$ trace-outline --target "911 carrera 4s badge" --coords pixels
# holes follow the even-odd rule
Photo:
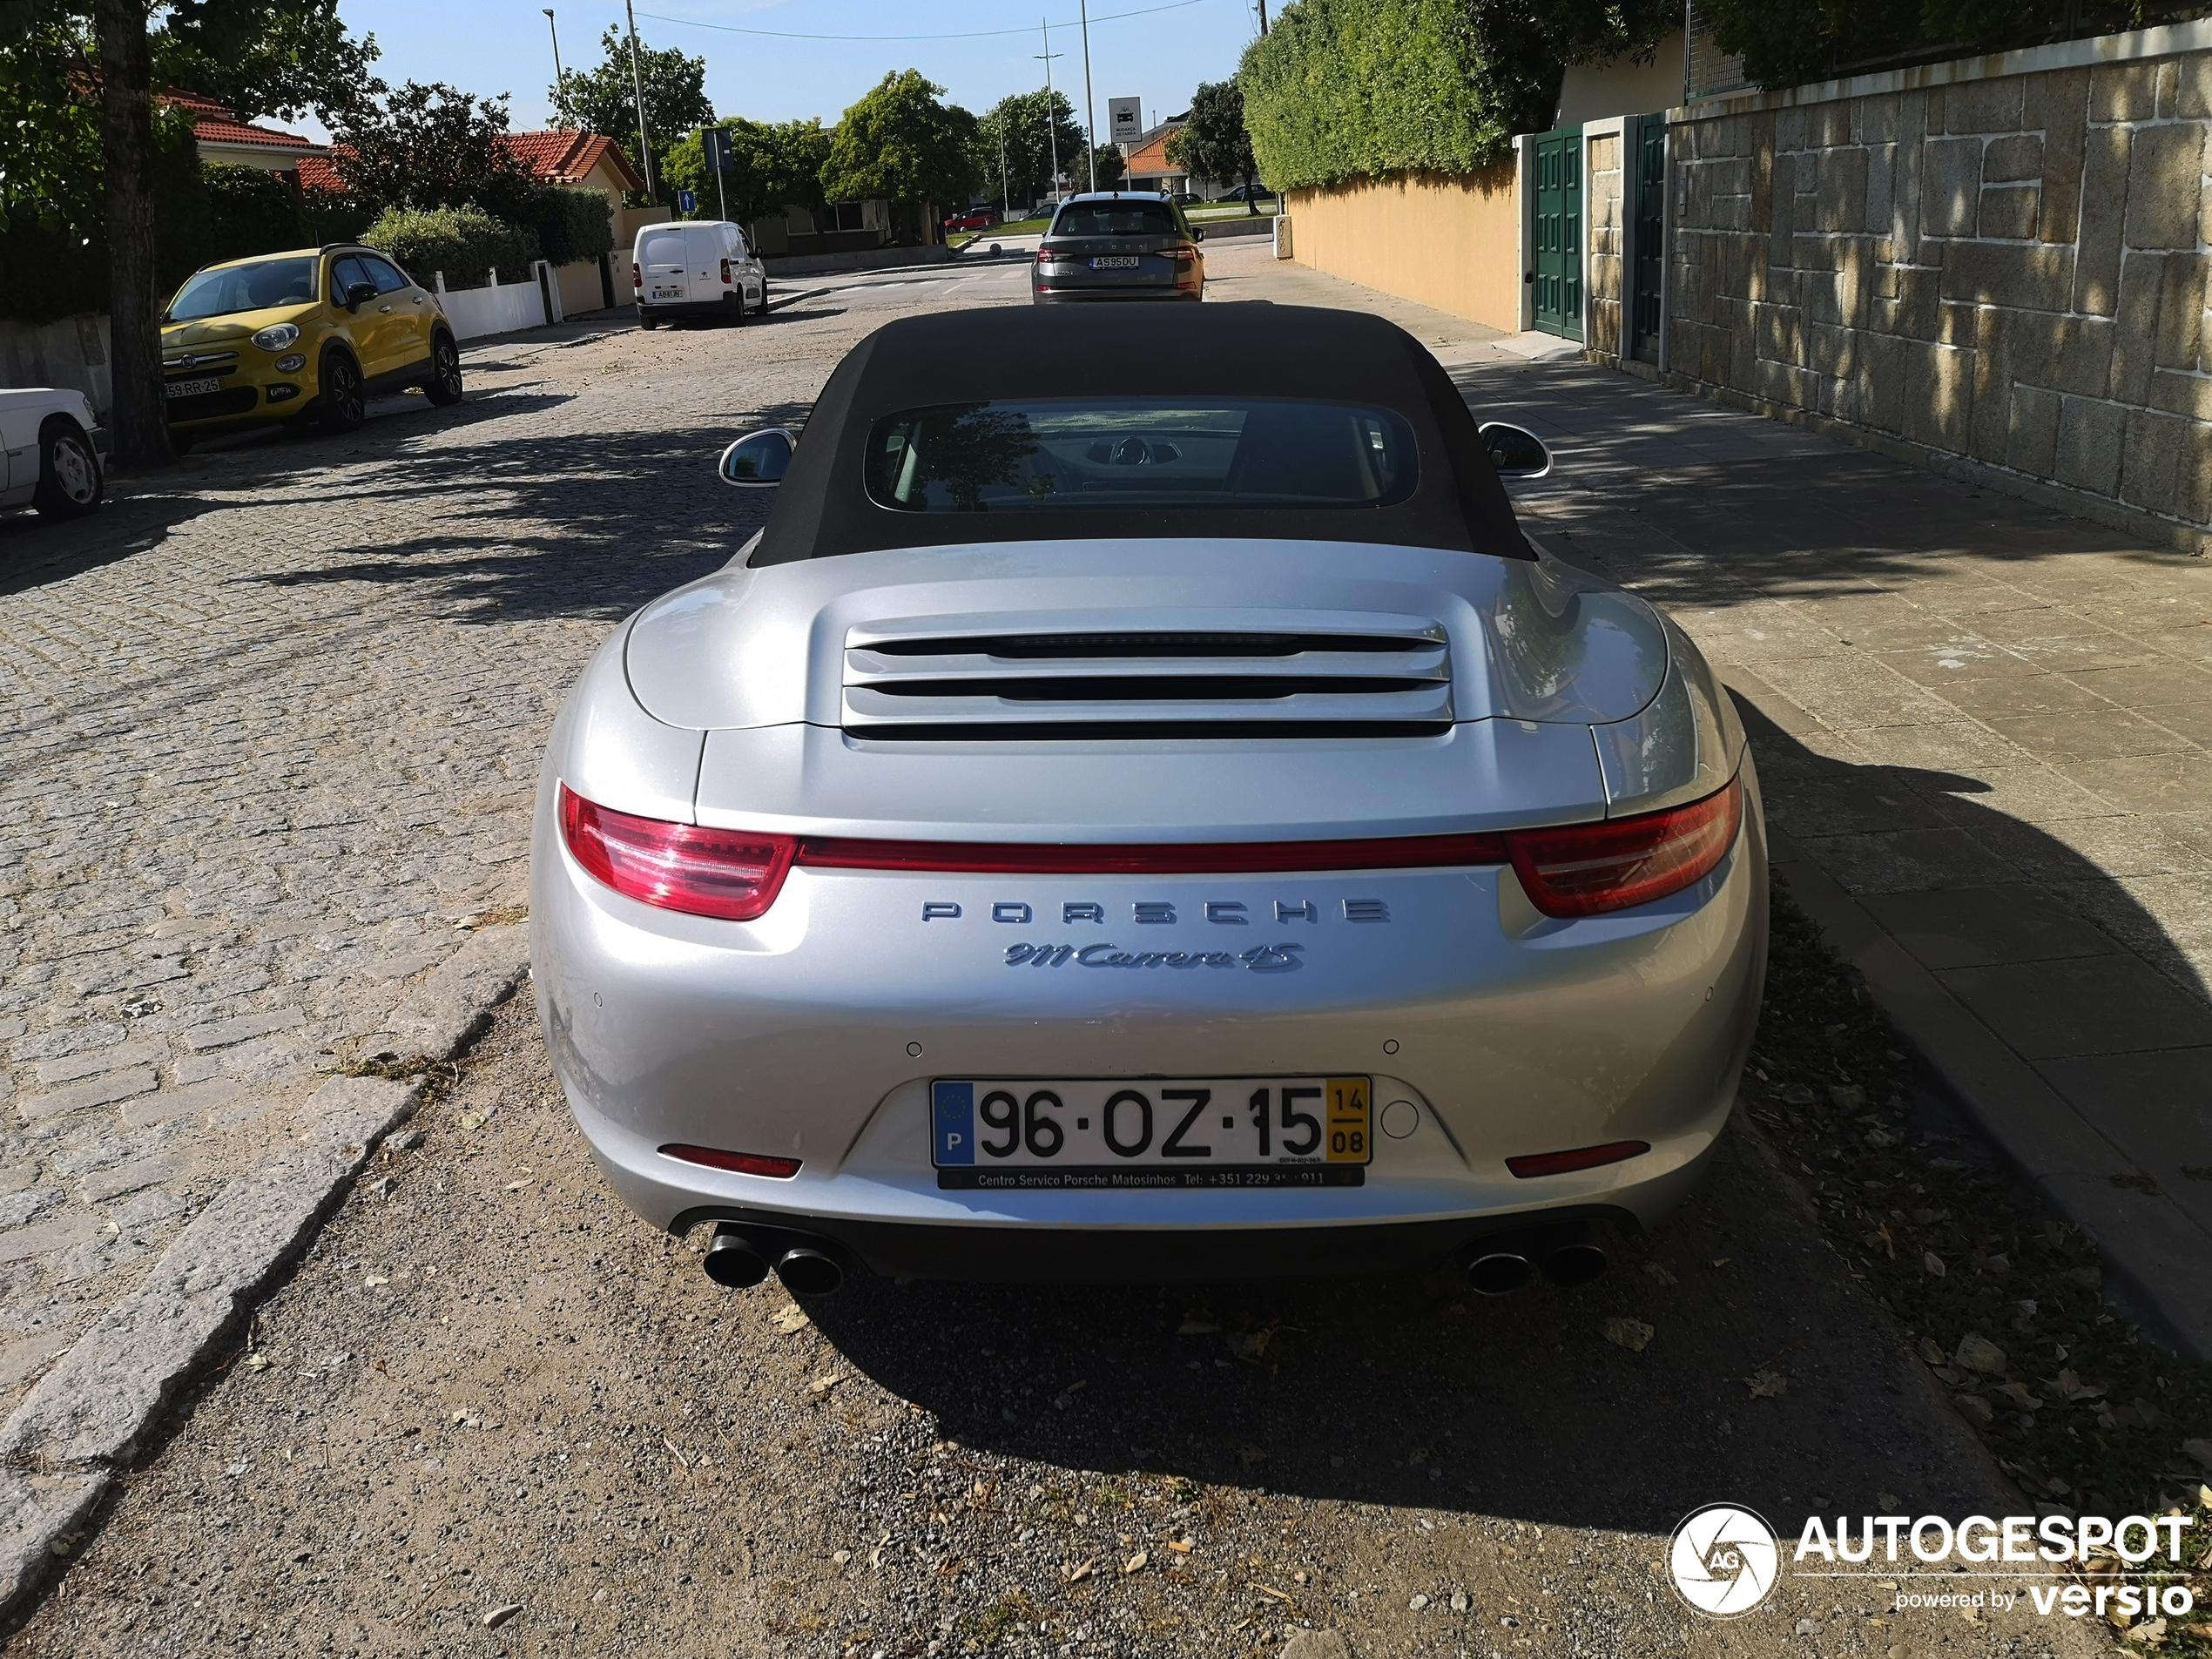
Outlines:
[[[1257,972],[1286,972],[1299,968],[1304,945],[1293,941],[1253,946],[1239,952],[1215,951],[1128,951],[1103,942],[1082,945],[1015,943],[1006,948],[1005,964],[1057,968],[1072,964],[1085,968],[1241,968]]]

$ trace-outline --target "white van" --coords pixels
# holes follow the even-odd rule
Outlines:
[[[633,252],[632,280],[640,326],[650,330],[662,321],[686,318],[721,319],[741,324],[747,311],[765,314],[768,301],[765,267],[748,248],[740,226],[725,220],[655,223],[640,228]]]

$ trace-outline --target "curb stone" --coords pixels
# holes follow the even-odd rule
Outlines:
[[[332,1076],[307,1101],[300,1135],[232,1181],[172,1243],[139,1289],[103,1314],[0,1426],[0,1620],[12,1615],[60,1559],[64,1536],[91,1513],[174,1393],[260,1295],[273,1276],[307,1244],[382,1139],[416,1112],[421,1081]],[[528,969],[528,927],[510,925],[478,933],[402,1004],[389,1022],[414,1054],[448,1060],[484,1028],[491,1010],[512,995]]]
[[[2172,1198],[2115,1188],[2111,1177],[2134,1171],[2136,1163],[2094,1130],[1895,941],[1856,899],[1778,832],[1770,832],[1773,860],[1799,905],[1815,920],[1833,947],[1865,976],[1869,990],[1907,1043],[1942,1081],[1976,1125],[2064,1217],[2096,1239],[2107,1271],[2107,1298],[2118,1300],[2169,1345],[2199,1360],[2212,1359],[2212,1242]]]

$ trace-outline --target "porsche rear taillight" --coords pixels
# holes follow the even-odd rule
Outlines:
[[[658,907],[721,920],[747,921],[758,919],[773,904],[790,867],[796,846],[795,838],[756,832],[724,830],[635,816],[610,810],[583,799],[563,784],[559,798],[563,839],[572,856],[597,880],[628,897]]]
[[[1529,900],[1542,914],[1557,918],[1581,917],[1632,907],[1671,895],[1696,884],[1714,869],[1734,845],[1742,819],[1741,780],[1733,779],[1722,791],[1680,808],[1561,828],[1516,831],[1506,838],[1513,867]]]

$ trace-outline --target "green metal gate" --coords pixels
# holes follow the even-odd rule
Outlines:
[[[1582,221],[1582,131],[1579,125],[1536,135],[1534,140],[1534,320],[1537,329],[1578,341],[1582,338],[1582,280],[1581,232]]]
[[[1662,313],[1666,204],[1665,118],[1663,112],[1640,115],[1630,125],[1633,185],[1629,193],[1632,214],[1632,276],[1629,356],[1649,363],[1658,363]]]

